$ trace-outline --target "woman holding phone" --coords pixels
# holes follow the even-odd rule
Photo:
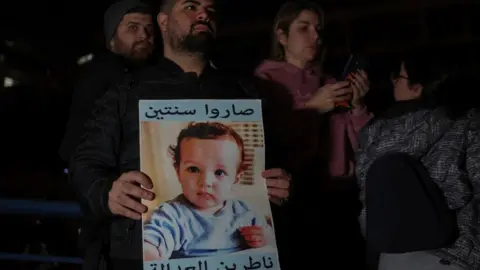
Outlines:
[[[362,100],[369,89],[368,75],[364,70],[359,70],[348,75],[345,81],[337,82],[323,74],[321,65],[325,46],[322,39],[322,33],[324,29],[324,15],[322,9],[313,2],[286,2],[278,12],[274,22],[271,58],[262,62],[255,71],[256,76],[271,84],[273,98],[287,97],[290,101],[295,127],[285,128],[285,133],[289,133],[290,142],[293,146],[288,148],[296,175],[291,200],[295,215],[300,213],[300,218],[319,210],[319,203],[323,205],[323,216],[328,215],[329,222],[323,221],[321,225],[326,234],[336,235],[330,240],[322,239],[332,250],[341,249],[333,252],[345,260],[345,251],[354,245],[351,238],[358,234],[361,239],[356,221],[357,198],[354,175],[354,153],[357,147],[357,137],[360,130],[372,117]],[[348,104],[349,108],[339,109],[344,102]],[[353,250],[359,253],[363,257],[362,250]],[[295,202],[295,193],[299,199]],[[346,247],[344,241],[349,241]],[[331,259],[336,259],[328,254]]]
[[[274,35],[271,55],[271,59],[263,61],[254,72],[258,77],[269,80],[288,91],[293,101],[293,108],[297,110],[310,109],[316,110],[319,114],[328,115],[330,119],[330,131],[333,149],[329,163],[330,174],[335,177],[348,177],[354,174],[353,158],[346,154],[356,149],[358,132],[372,117],[362,100],[369,89],[369,83],[367,74],[363,69],[347,75],[347,80],[338,82],[322,73],[321,61],[324,53],[324,46],[321,34],[324,29],[324,18],[322,10],[314,3],[288,2],[281,8],[276,17],[274,25]],[[347,110],[336,111],[340,104],[345,101],[350,103],[351,109]]]

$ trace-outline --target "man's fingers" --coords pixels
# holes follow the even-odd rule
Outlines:
[[[145,213],[148,209],[147,207],[129,196],[124,194],[120,194],[116,199],[116,202],[124,207],[128,208],[140,214],[143,213]]]
[[[290,185],[290,183],[288,180],[280,179],[268,179],[266,180],[267,184],[268,189],[269,188],[273,188],[288,189]]]
[[[132,172],[124,173],[114,182],[111,190],[109,193],[109,208],[114,214],[137,220],[141,219],[141,214],[147,212],[148,208],[140,202],[137,199],[154,200],[154,193],[143,188],[142,186],[149,189],[154,187],[149,177],[140,172],[134,171]]]
[[[288,197],[289,193],[290,192],[286,189],[269,188],[268,191],[268,195],[274,198],[286,199]]]
[[[111,208],[112,213],[125,217],[136,220],[141,220],[141,214],[131,210],[124,206],[118,203],[113,203],[113,204]]]
[[[150,178],[145,174],[141,172],[136,171],[132,171],[127,173],[122,174],[118,180],[120,181],[124,181],[132,183],[137,183],[144,187],[148,189],[152,189],[153,188],[153,184]]]
[[[143,188],[135,185],[131,183],[126,183],[126,182],[122,184],[122,192],[126,194],[131,195],[132,197],[141,199],[150,200],[150,201],[154,199],[154,193]]]
[[[285,171],[282,169],[278,168],[274,168],[272,169],[268,169],[262,172],[262,177],[267,178],[277,178],[282,176],[285,175]]]

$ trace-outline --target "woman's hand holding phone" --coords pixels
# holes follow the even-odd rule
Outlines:
[[[332,111],[339,102],[349,101],[352,97],[353,93],[353,89],[350,85],[350,81],[343,81],[330,84],[327,84],[319,88],[315,94],[305,103],[305,108],[314,109],[318,110],[321,113],[326,113]]]
[[[352,90],[353,96],[352,94],[351,104],[353,108],[359,108],[364,106],[364,100],[363,100],[365,96],[368,92],[370,88],[369,84],[368,76],[366,72],[362,69],[356,72],[350,73],[346,78],[346,80],[350,82],[350,85]]]

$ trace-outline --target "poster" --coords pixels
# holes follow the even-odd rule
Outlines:
[[[148,211],[142,217],[143,250],[144,270],[227,270],[280,269],[274,231],[274,227],[265,180],[260,176],[264,169],[265,153],[261,100],[141,100],[139,104],[140,130],[140,159],[141,171],[150,176],[154,185],[155,200],[141,202],[148,207]]]

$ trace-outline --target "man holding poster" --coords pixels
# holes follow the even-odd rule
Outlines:
[[[130,270],[143,269],[142,215],[146,222],[151,220],[152,210],[175,198],[164,195],[168,193],[178,196],[182,190],[171,190],[170,186],[157,185],[159,177],[153,178],[140,168],[140,146],[139,100],[165,101],[170,100],[218,100],[204,105],[218,106],[222,100],[232,109],[228,111],[232,116],[225,117],[227,110],[211,106],[208,114],[231,122],[227,125],[243,124],[262,123],[258,113],[262,109],[260,105],[253,109],[256,113],[249,111],[248,105],[242,103],[249,99],[253,102],[256,97],[255,91],[244,87],[235,79],[208,65],[207,53],[216,34],[215,5],[214,0],[165,0],[156,19],[163,37],[165,58],[157,66],[144,70],[135,81],[130,81],[111,90],[102,98],[94,117],[89,123],[83,141],[76,150],[70,170],[71,181],[79,197],[99,220],[110,225],[110,240],[106,245],[111,258],[109,269],[117,270],[126,269]],[[261,227],[263,233],[273,226],[269,207],[262,204],[262,199],[243,199],[250,193],[243,191],[240,199],[228,197],[211,219],[216,218],[223,209],[226,213],[222,217],[232,217],[230,226],[224,226],[240,233],[242,237],[234,233],[229,241],[211,234],[204,239],[198,238],[190,242],[193,251],[205,251],[209,245],[218,250],[229,248],[246,256],[245,269],[279,269],[275,244],[270,251],[261,236],[268,235],[244,228]],[[253,169],[254,179],[267,179],[263,186],[271,201],[281,205],[288,197],[290,177],[283,169],[277,168],[262,170],[263,165]],[[215,196],[219,184],[213,184],[193,195],[198,197],[198,201],[209,205],[220,198]],[[237,243],[240,238],[255,247],[259,241],[258,249],[269,256],[245,254],[242,247],[227,244]],[[194,110],[175,105],[165,111],[170,118],[178,112],[188,115]],[[180,208],[191,201],[179,199],[169,203]],[[201,266],[185,269],[197,269],[208,270],[206,266],[210,261],[198,262]],[[251,186],[260,194],[263,190],[257,181],[253,181]],[[203,225],[217,227],[217,223],[203,220]],[[176,228],[184,232],[189,227],[182,224]],[[262,158],[262,153],[258,149],[256,165]],[[146,269],[155,269],[155,264],[145,264]],[[165,222],[152,227],[165,229]],[[267,142],[269,149],[281,148]],[[157,234],[149,240],[154,242],[161,235]],[[273,167],[267,157],[265,167]],[[191,168],[189,174],[198,173],[197,169]],[[231,263],[226,261],[217,261],[218,265]],[[185,254],[186,249],[172,249]],[[233,269],[231,265],[225,265],[222,269]],[[201,119],[190,119],[189,121],[205,121]],[[160,162],[155,165],[159,167],[166,162]],[[216,178],[224,174],[217,171]],[[194,239],[185,236],[182,240]],[[198,214],[197,208],[191,214]],[[254,120],[248,118],[256,116]],[[182,181],[188,182],[185,177]]]

